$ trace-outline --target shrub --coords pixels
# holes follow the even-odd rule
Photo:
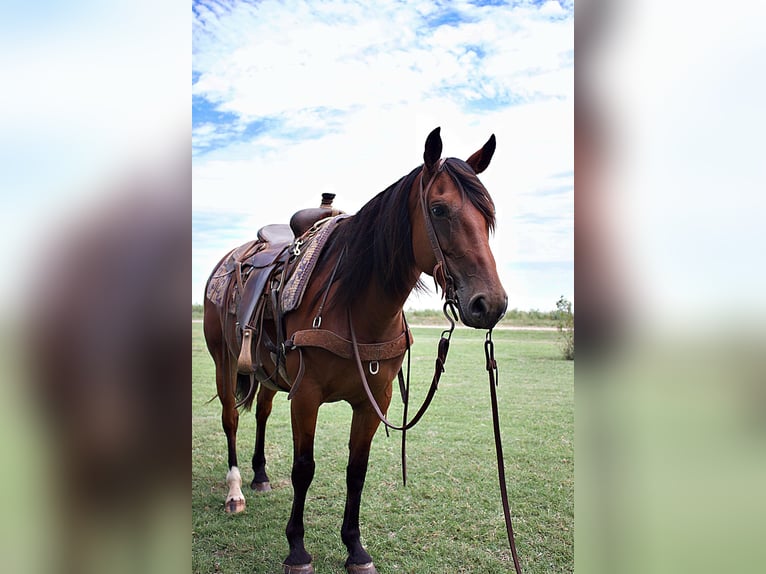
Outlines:
[[[561,341],[561,348],[566,360],[574,360],[574,316],[572,310],[572,303],[562,295],[556,304],[557,310],[557,328],[559,332]]]

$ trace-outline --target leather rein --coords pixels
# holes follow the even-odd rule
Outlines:
[[[428,207],[428,192],[439,174],[444,168],[445,159],[441,159],[437,168],[424,189],[423,182],[426,171],[425,165],[420,179],[419,200],[423,214],[427,235],[437,262],[432,273],[435,281],[442,288],[445,298],[443,312],[451,326],[442,332],[438,347],[434,373],[429,391],[423,403],[413,418],[407,422],[410,378],[410,345],[408,336],[406,345],[407,365],[406,380],[400,368],[398,377],[404,406],[402,426],[398,426],[391,423],[382,411],[370,388],[360,355],[359,346],[350,314],[348,320],[354,357],[363,387],[374,410],[386,429],[402,431],[402,469],[404,486],[407,480],[406,465],[406,431],[416,425],[428,409],[438,387],[439,381],[444,370],[452,334],[455,328],[458,315],[456,308],[457,300],[454,281],[450,274],[444,254],[439,244]],[[485,367],[488,372],[499,483],[504,516],[507,534],[516,573],[521,574],[521,568],[515,545],[505,474],[505,469],[499,423],[498,404],[496,390],[498,383],[498,369],[494,354],[494,346],[491,329],[486,333],[485,348]],[[410,332],[403,314],[405,333]]]

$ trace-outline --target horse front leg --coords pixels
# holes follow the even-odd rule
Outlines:
[[[294,493],[291,515],[286,528],[286,534],[290,551],[284,562],[284,574],[313,574],[312,557],[306,550],[304,544],[304,512],[306,496],[314,476],[315,464],[313,452],[314,448],[314,438],[319,404],[304,392],[296,395],[291,404],[291,415],[294,449],[291,477]],[[304,381],[302,390],[306,391],[308,381]]]
[[[349,446],[349,460],[346,473],[347,493],[343,524],[341,530],[341,537],[348,550],[349,555],[345,565],[348,574],[377,574],[372,559],[361,543],[360,537],[359,516],[362,492],[366,477],[371,444],[380,421],[368,403],[360,407],[354,408]],[[382,409],[387,409],[387,405],[381,405]]]
[[[273,401],[276,391],[270,390],[261,384],[257,395],[256,412],[256,436],[255,447],[252,461],[252,465],[254,472],[254,478],[250,485],[253,490],[264,492],[271,490],[269,479],[266,472],[265,443],[265,438],[266,424],[272,410]]]

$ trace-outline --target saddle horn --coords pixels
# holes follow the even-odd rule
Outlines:
[[[337,194],[331,193],[322,193],[321,205],[317,208],[309,208],[300,210],[293,215],[290,220],[290,226],[295,237],[300,237],[319,220],[342,214],[345,212],[333,208],[332,203]]]

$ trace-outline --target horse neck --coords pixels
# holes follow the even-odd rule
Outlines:
[[[399,299],[389,295],[379,281],[373,281],[359,298],[357,307],[353,310],[354,324],[360,335],[369,341],[390,339],[400,333],[403,325],[402,314],[407,297]],[[420,273],[413,271],[412,285],[406,296],[414,289]]]

